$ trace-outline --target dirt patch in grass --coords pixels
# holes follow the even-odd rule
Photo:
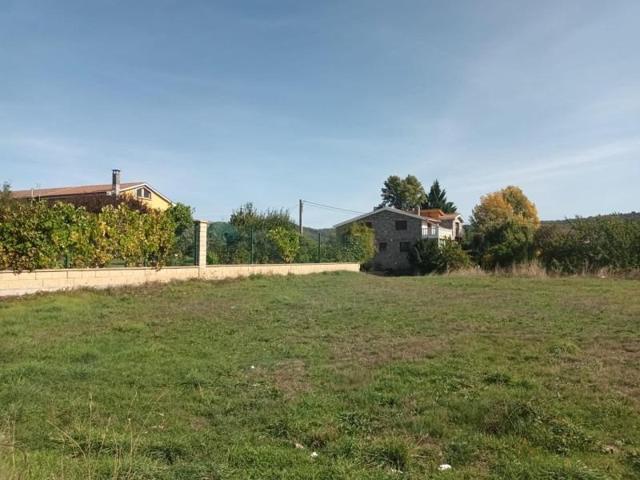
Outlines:
[[[271,374],[272,380],[278,391],[281,392],[285,399],[290,400],[303,393],[311,391],[311,385],[307,374],[307,370],[304,361],[300,359],[292,359],[278,363]]]
[[[331,359],[338,368],[355,364],[365,367],[374,367],[394,361],[412,361],[434,357],[448,347],[448,339],[429,337],[392,338],[386,336],[361,334],[356,337],[342,339],[331,347]]]
[[[601,341],[596,345],[585,350],[585,357],[591,365],[592,381],[600,386],[602,391],[613,389],[635,403],[640,405],[640,371],[637,367],[640,363],[640,341],[628,340],[624,342]]]
[[[195,431],[201,431],[207,428],[209,424],[209,422],[205,417],[199,416],[195,416],[191,418],[191,428]]]

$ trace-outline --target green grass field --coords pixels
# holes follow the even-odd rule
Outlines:
[[[464,277],[383,278],[361,274],[326,274],[303,277],[260,278],[226,282],[189,282],[110,291],[82,291],[0,301],[0,479],[74,479],[111,478],[178,479],[572,479],[640,479],[640,282],[631,280]],[[453,467],[441,473],[437,467],[445,462]]]

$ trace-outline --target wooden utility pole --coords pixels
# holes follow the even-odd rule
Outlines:
[[[303,201],[301,198],[299,201],[299,233],[302,237],[303,233]]]

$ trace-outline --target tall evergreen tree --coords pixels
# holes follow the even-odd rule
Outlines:
[[[428,194],[427,193],[426,201],[422,205],[422,209],[440,209],[446,213],[455,213],[457,209],[454,203],[447,200],[446,194],[446,190],[441,188],[438,180],[436,179],[433,183]]]

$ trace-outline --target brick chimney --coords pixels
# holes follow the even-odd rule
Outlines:
[[[113,169],[112,172],[112,194],[117,197],[120,193],[120,170],[118,169]]]

